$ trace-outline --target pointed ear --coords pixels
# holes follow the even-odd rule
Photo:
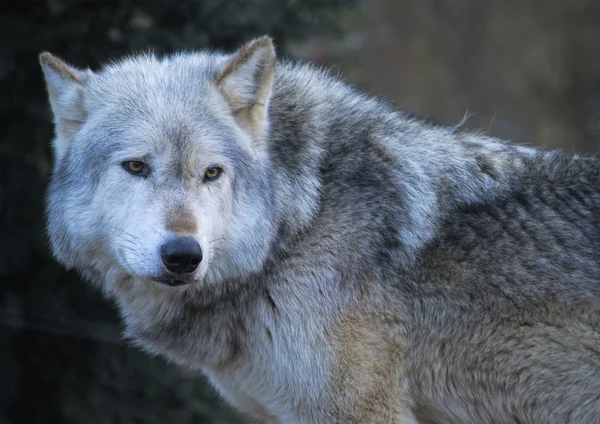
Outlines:
[[[61,158],[75,134],[87,116],[83,106],[83,98],[82,93],[87,73],[72,67],[49,53],[45,52],[39,55],[39,59],[45,78],[50,103],[54,116],[56,136],[54,146],[57,159]]]
[[[268,122],[268,108],[272,87],[276,61],[275,51],[271,38],[265,36],[251,41],[241,48],[231,57],[217,77],[217,85],[228,102],[232,112],[244,128],[256,139],[262,139],[265,135]]]

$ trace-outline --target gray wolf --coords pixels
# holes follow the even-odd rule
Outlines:
[[[150,54],[125,58],[94,71],[74,68],[46,52],[40,56],[55,124],[54,165],[47,197],[47,226],[54,255],[65,267],[76,269],[119,307],[125,336],[149,352],[205,374],[230,404],[263,423],[589,423],[600,421],[600,171],[599,158],[524,147],[458,128],[431,125],[364,94],[313,66],[277,60],[271,39],[263,36],[230,53],[208,51],[157,58]]]

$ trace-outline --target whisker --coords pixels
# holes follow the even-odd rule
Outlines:
[[[117,227],[113,226],[111,230],[112,234],[114,234],[114,235],[122,240],[134,245],[139,245],[141,244],[138,237],[128,232]],[[120,232],[123,234],[120,234],[114,230],[122,231]]]

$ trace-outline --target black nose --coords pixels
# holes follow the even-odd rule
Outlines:
[[[190,273],[197,269],[202,259],[202,252],[199,243],[194,239],[190,237],[182,237],[167,241],[161,248],[161,258],[166,268],[173,273],[182,274]]]

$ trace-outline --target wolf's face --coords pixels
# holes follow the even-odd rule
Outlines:
[[[111,271],[149,284],[153,281],[167,285],[210,284],[247,274],[260,269],[268,253],[275,230],[276,214],[270,189],[271,177],[269,160],[265,145],[268,128],[267,111],[275,63],[274,51],[270,39],[264,38],[250,43],[234,55],[204,55],[174,57],[160,61],[153,57],[130,59],[110,66],[97,73],[75,70],[47,53],[41,57],[56,125],[55,163],[47,207],[49,233],[54,254],[63,264],[80,269],[84,274],[105,277]]]

